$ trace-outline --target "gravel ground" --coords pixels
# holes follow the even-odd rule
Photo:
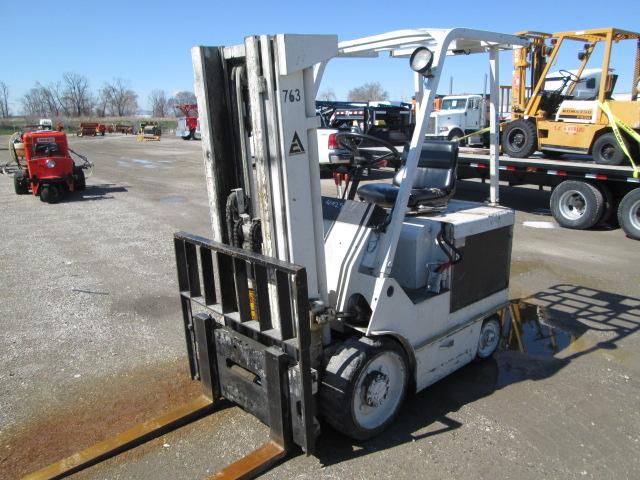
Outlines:
[[[177,406],[198,394],[199,386],[189,381],[174,270],[172,234],[179,229],[208,236],[209,225],[199,143],[164,137],[160,142],[138,143],[131,137],[113,135],[102,138],[69,138],[74,149],[89,156],[97,166],[86,191],[56,205],[43,204],[34,196],[15,196],[11,178],[0,174],[0,256],[3,276],[0,305],[0,478],[16,478],[135,424]],[[384,435],[359,445],[327,429],[320,438],[317,457],[296,456],[265,474],[264,478],[522,478],[640,478],[640,353],[640,277],[637,266],[638,243],[626,238],[618,228],[581,232],[556,228],[532,228],[524,224],[555,227],[546,207],[549,193],[530,189],[503,188],[502,203],[517,209],[510,294],[546,306],[545,313],[556,327],[557,349],[539,348],[549,337],[532,330],[525,352],[503,349],[491,361],[468,366],[408,400],[396,424]],[[268,429],[238,407],[226,405],[216,413],[76,475],[85,479],[201,479],[266,441]],[[487,195],[486,185],[465,181],[457,191],[460,198],[483,200]],[[335,189],[332,179],[324,179],[323,192],[331,195]],[[391,172],[374,172],[373,178],[390,178]],[[7,160],[7,150],[0,151],[0,164]]]

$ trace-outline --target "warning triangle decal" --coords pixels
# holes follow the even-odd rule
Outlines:
[[[296,131],[294,131],[294,135],[290,146],[289,155],[301,154],[305,152],[301,141]]]

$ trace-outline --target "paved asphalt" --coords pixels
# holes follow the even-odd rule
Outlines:
[[[180,229],[208,236],[209,226],[200,142],[168,138],[139,144],[133,137],[115,136],[70,139],[73,148],[95,161],[95,172],[86,191],[56,205],[43,204],[37,197],[14,195],[11,176],[0,175],[0,256],[2,279],[0,294],[0,478],[14,479],[179,405],[198,394],[199,386],[189,381],[174,269],[172,233]],[[557,228],[548,212],[548,192],[504,187],[501,203],[517,209],[510,294],[542,306],[525,310],[521,345],[512,334],[491,361],[471,364],[408,400],[396,423],[381,437],[357,445],[325,427],[316,457],[298,454],[263,476],[272,479],[471,478],[503,479],[578,478],[640,478],[640,277],[638,259],[640,243],[626,238],[620,229],[574,231]],[[216,413],[76,475],[80,479],[202,479],[266,441],[268,429],[238,407],[225,405]],[[487,186],[465,181],[458,187],[459,198],[482,200],[487,197]],[[331,194],[336,190],[331,179],[323,179],[323,192]],[[390,178],[391,172],[373,172],[375,178]],[[7,151],[0,150],[0,164],[8,159]]]

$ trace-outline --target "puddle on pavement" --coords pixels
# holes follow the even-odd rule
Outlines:
[[[512,315],[508,315],[503,323],[500,347],[501,350],[515,351],[535,356],[553,356],[577,340],[576,336],[562,329],[555,325],[546,308],[525,302],[517,302],[512,309]]]
[[[183,196],[177,195],[171,195],[169,196],[165,196],[160,198],[159,200],[161,203],[172,204],[179,204],[187,202],[187,198]]]
[[[140,159],[132,159],[132,162],[136,164],[140,165],[144,168],[150,169],[154,169],[158,167],[152,162],[152,161]]]

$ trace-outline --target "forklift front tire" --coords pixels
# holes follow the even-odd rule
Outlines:
[[[492,356],[495,352],[499,344],[501,328],[499,322],[495,316],[492,316],[484,321],[480,333],[476,358],[479,360],[483,360]]]
[[[515,158],[525,158],[530,156],[537,150],[537,136],[536,127],[534,123],[528,120],[523,119],[519,119],[508,123],[505,128],[501,136],[503,149],[508,156]]]
[[[401,407],[405,397],[409,380],[409,369],[405,354],[401,346],[389,338],[352,337],[340,345],[325,361],[325,371],[320,388],[320,410],[324,419],[334,428],[353,439],[361,441],[371,438],[386,429],[393,421]]]

